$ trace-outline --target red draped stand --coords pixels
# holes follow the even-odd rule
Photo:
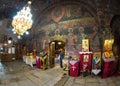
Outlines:
[[[92,52],[79,52],[80,58],[79,57],[80,61],[80,71],[81,73],[85,71],[89,72],[90,73],[92,65],[92,54],[93,56]]]
[[[36,56],[36,66],[37,68],[41,68],[40,61],[40,57]]]
[[[113,75],[115,63],[114,61],[116,60],[113,58],[107,58],[107,59],[103,56],[102,70],[102,78],[106,78],[111,76],[112,75]]]
[[[79,76],[79,60],[70,60],[69,63],[70,67],[70,71],[69,72],[70,76],[74,76],[75,77]]]

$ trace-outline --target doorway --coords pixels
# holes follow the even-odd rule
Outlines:
[[[53,40],[55,41],[51,41],[49,45],[49,63],[50,67],[54,67],[55,65],[55,57],[56,59],[59,54],[61,49],[65,52],[65,42],[58,40]]]

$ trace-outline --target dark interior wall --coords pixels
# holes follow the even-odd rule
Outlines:
[[[113,17],[110,23],[111,31],[114,36],[114,42],[113,49],[116,56],[119,56],[120,59],[120,15],[116,15],[114,16]]]

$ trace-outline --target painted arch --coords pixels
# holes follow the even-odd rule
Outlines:
[[[55,32],[58,31],[59,31],[59,35],[62,35],[66,37],[67,42],[66,41],[66,45],[69,45],[71,41],[72,43],[73,41],[74,49],[81,51],[79,50],[81,43],[83,33],[84,34],[86,35],[86,39],[87,37],[90,41],[90,50],[97,51],[101,50],[100,49],[100,46],[98,34],[97,35],[98,27],[98,23],[95,11],[94,12],[93,8],[90,8],[90,6],[84,3],[60,3],[62,4],[57,4],[46,9],[44,13],[43,11],[42,17],[41,15],[40,18],[37,18],[40,20],[37,26],[38,35],[41,31],[43,35],[42,34],[41,39],[38,39],[38,42],[40,42],[40,46],[44,46],[43,45],[42,41],[44,40],[48,40],[49,37],[55,36]],[[47,32],[50,34],[45,34]],[[70,31],[72,28],[72,32]],[[67,43],[68,41],[70,42],[68,43]],[[70,37],[70,40],[69,39]]]

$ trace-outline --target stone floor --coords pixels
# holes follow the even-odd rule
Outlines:
[[[81,76],[77,77],[73,77],[65,75],[62,74],[62,70],[59,66],[59,64],[55,64],[57,65],[53,68],[52,68],[45,70],[40,69],[36,68],[36,66],[35,65],[33,69],[31,66],[27,65],[22,61],[14,61],[12,62],[7,62],[1,63],[0,61],[0,86],[120,86],[120,76],[114,77],[116,76],[112,76],[108,78],[104,79],[103,80],[100,76],[96,76],[90,75],[85,77]]]

